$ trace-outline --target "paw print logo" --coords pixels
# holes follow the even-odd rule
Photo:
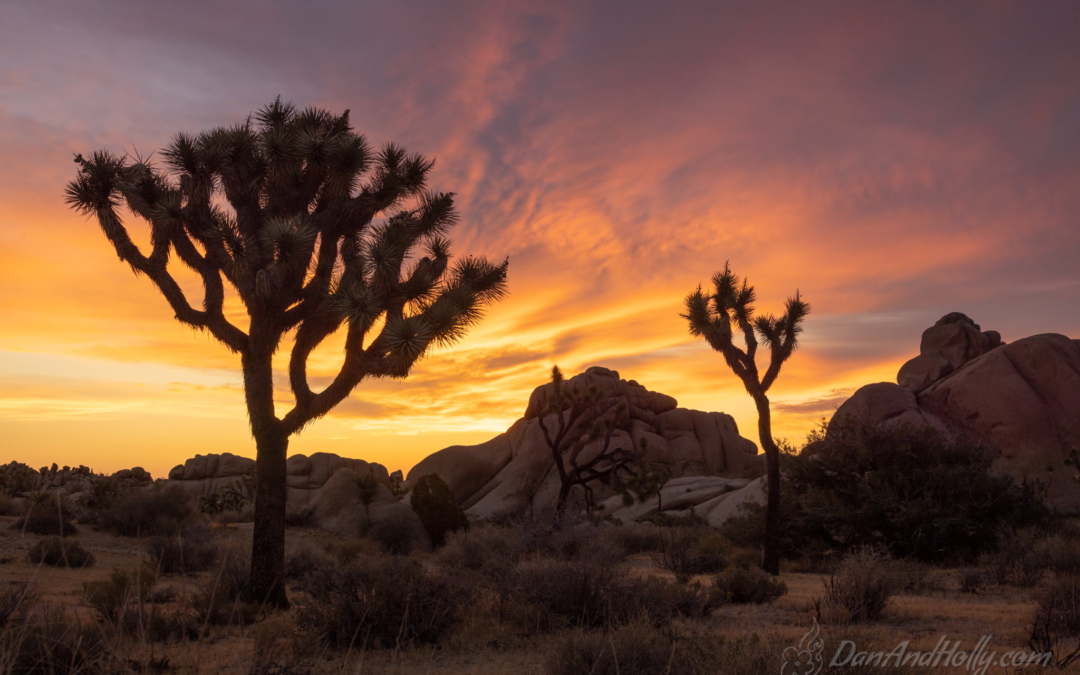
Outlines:
[[[824,642],[820,635],[820,630],[816,617],[812,627],[801,639],[797,646],[787,648],[783,653],[784,659],[781,668],[781,675],[817,675],[823,667],[823,658]]]

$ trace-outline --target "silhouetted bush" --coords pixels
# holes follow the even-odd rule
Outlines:
[[[498,590],[504,601],[508,617],[529,630],[551,630],[569,627],[615,627],[640,619],[660,625],[677,616],[707,616],[718,601],[707,590],[697,586],[676,584],[659,579],[643,579],[631,577],[626,569],[599,559],[583,560],[565,560],[550,558],[535,558],[523,561],[502,581],[507,585]]]
[[[16,675],[113,675],[121,671],[120,664],[111,656],[107,637],[98,625],[92,624],[88,625],[67,619],[61,609],[37,615],[16,630],[8,629],[0,632],[0,665],[5,673]]]
[[[727,556],[730,546],[721,535],[711,528],[707,526],[702,528],[681,528],[669,530],[662,534],[660,550],[653,555],[653,559],[659,567],[673,573],[677,581],[685,583],[694,575],[715,573],[725,568],[729,563]]]
[[[27,513],[14,524],[10,529],[48,536],[69,536],[78,534],[80,529],[73,524],[73,515],[68,507],[62,503],[58,508],[56,500],[52,497],[31,505]]]
[[[1037,605],[1030,630],[1029,645],[1033,651],[1046,654],[1053,653],[1053,664],[1060,668],[1080,659],[1080,576],[1069,574],[1052,576],[1040,590],[1037,596]]]
[[[317,570],[330,570],[338,563],[337,559],[323,547],[311,542],[301,542],[286,552],[285,568],[286,578],[295,580],[300,579],[306,575]]]
[[[138,612],[141,604],[145,602],[151,589],[156,582],[156,577],[150,568],[143,567],[135,570],[114,567],[107,578],[83,583],[84,596],[88,604],[98,615],[100,619],[111,624],[120,625],[126,615]]]
[[[0,630],[10,623],[22,623],[25,619],[30,606],[36,598],[35,588],[28,582],[6,582],[0,586]]]
[[[317,570],[305,577],[303,586],[316,600],[301,608],[298,623],[324,645],[340,649],[361,648],[394,648],[414,643],[435,643],[458,621],[457,612],[467,598],[467,591],[440,575],[427,573],[416,560],[377,556],[365,558],[345,567],[329,570]]]
[[[1048,516],[1042,497],[1034,485],[1017,485],[1011,477],[992,468],[996,455],[989,447],[967,439],[951,439],[932,428],[917,428],[905,425],[855,424],[831,429],[827,438],[818,432],[800,453],[785,456],[781,486],[781,546],[789,557],[817,557],[834,552],[847,552],[866,546],[884,546],[895,556],[929,561],[969,560],[994,546],[1002,524],[1019,525],[1039,522]],[[728,520],[723,530],[728,537],[741,545],[760,546],[764,528],[764,506],[750,503],[744,512]]]
[[[814,602],[819,621],[832,623],[855,623],[877,620],[888,605],[896,591],[896,580],[892,568],[893,560],[880,550],[865,549],[846,555],[832,574],[824,579],[824,594]]]
[[[28,551],[28,560],[34,564],[42,564],[59,567],[81,568],[93,565],[95,561],[94,556],[83,548],[77,541],[60,537],[52,537],[40,540]]]
[[[444,544],[448,533],[466,529],[469,525],[467,517],[458,505],[446,483],[436,474],[429,474],[419,478],[412,489],[410,504],[419,517],[436,547]]]
[[[761,604],[770,603],[787,593],[787,587],[785,583],[768,574],[758,567],[744,567],[730,566],[714,578],[714,588],[726,598],[729,602],[737,604]]]
[[[485,524],[449,534],[445,545],[435,554],[435,558],[442,567],[464,569],[477,571],[494,567],[506,568],[511,566],[525,553],[526,547],[517,529]]]
[[[1072,526],[1054,531],[1047,531],[1041,528],[1012,529],[1002,533],[994,550],[984,553],[979,562],[997,583],[1027,587],[1037,585],[1047,573],[1071,575],[1080,575],[1080,535]]]
[[[403,514],[395,513],[374,523],[368,531],[368,536],[380,544],[384,552],[396,555],[407,555],[412,551],[413,543],[413,537],[408,519]]]
[[[125,536],[175,535],[195,514],[190,496],[179,486],[155,486],[131,492],[117,499],[113,505],[99,515],[99,524],[103,527]]]
[[[218,559],[218,548],[213,542],[211,533],[207,527],[188,525],[174,536],[161,535],[151,538],[147,543],[147,552],[159,574],[194,574],[211,568]]]
[[[613,540],[619,543],[628,554],[650,553],[662,550],[665,530],[659,527],[653,527],[628,525],[617,527],[611,527],[609,534]]]
[[[312,517],[314,513],[314,508],[310,506],[299,507],[287,506],[286,513],[286,525],[289,527],[310,527],[312,524]]]

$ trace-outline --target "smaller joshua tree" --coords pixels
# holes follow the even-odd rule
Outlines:
[[[766,456],[768,489],[762,566],[765,571],[775,575],[779,573],[779,552],[780,450],[772,436],[770,404],[766,394],[778,376],[782,365],[793,354],[805,318],[811,309],[797,291],[794,297],[787,300],[785,313],[778,318],[772,315],[754,316],[755,289],[731,271],[726,262],[724,269],[712,277],[716,293],[706,296],[700,286],[685,299],[686,313],[680,316],[688,320],[691,334],[705,339],[713,349],[721,353],[729,367],[740,379],[755,402],[758,414],[759,437]],[[763,375],[759,371],[755,359],[758,343],[770,349],[769,365]],[[745,350],[733,343],[739,333],[745,341]]]
[[[620,472],[629,472],[638,454],[631,448],[612,447],[612,438],[620,419],[627,411],[625,401],[604,408],[602,392],[596,387],[566,387],[562,371],[556,365],[552,370],[552,393],[537,414],[545,441],[551,452],[561,483],[555,510],[555,524],[561,523],[567,501],[574,486],[579,485],[583,488],[587,508],[591,511],[596,508],[591,483],[597,481],[609,485],[618,481]],[[582,452],[594,440],[602,440],[601,448],[594,454]],[[553,423],[549,423],[548,417],[554,418]]]

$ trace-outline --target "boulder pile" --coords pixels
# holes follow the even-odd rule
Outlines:
[[[731,415],[678,408],[675,398],[649,390],[632,380],[622,380],[616,371],[594,366],[563,383],[569,388],[596,388],[601,392],[605,408],[622,403],[625,411],[612,437],[611,448],[645,449],[642,458],[646,466],[671,480],[658,501],[665,512],[680,513],[693,509],[704,517],[734,492],[745,487],[763,472],[762,458],[753,442],[741,436]],[[409,472],[405,485],[408,489],[421,476],[433,473],[440,475],[468,515],[490,519],[513,517],[543,520],[552,516],[561,484],[552,454],[544,438],[538,414],[554,390],[550,382],[533,391],[523,416],[504,433],[476,446],[451,446],[426,457]],[[658,507],[657,499],[627,508],[608,486],[597,484],[592,486],[597,501],[614,517],[628,521]],[[583,458],[599,452],[602,441],[596,440],[583,449]],[[576,488],[569,503],[577,508],[583,507],[583,490]],[[554,415],[548,415],[548,421],[554,429]]]
[[[857,421],[905,423],[930,426],[952,433],[970,433],[992,445],[1000,452],[999,466],[1019,480],[1039,481],[1047,487],[1049,504],[1065,513],[1080,513],[1080,341],[1058,334],[1037,334],[1005,345],[996,331],[984,331],[963,313],[948,314],[923,333],[919,355],[901,366],[896,383],[877,383],[862,387],[839,408],[829,426]]]

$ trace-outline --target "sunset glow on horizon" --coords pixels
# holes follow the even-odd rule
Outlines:
[[[238,123],[276,97],[351,115],[352,124],[376,147],[391,141],[437,160],[430,188],[456,193],[460,222],[450,233],[453,256],[509,257],[509,292],[459,344],[430,353],[405,381],[365,381],[336,409],[292,439],[289,453],[334,452],[404,470],[443,446],[486,441],[523,414],[530,394],[557,364],[569,375],[599,364],[677,399],[680,406],[734,414],[743,435],[757,443],[754,404],[719,355],[688,334],[682,299],[728,262],[758,288],[758,312],[778,312],[797,288],[812,307],[799,347],[771,391],[775,435],[796,442],[861,384],[889,380],[918,351],[920,333],[947,312],[961,311],[1008,342],[1037,333],[1080,334],[1080,6],[1069,2],[836,3],[686,3],[673,8],[642,2],[286,3],[132,3],[14,0],[0,9],[0,378],[0,463],[86,465],[104,473],[139,465],[158,477],[196,453],[227,452],[253,457],[238,358],[208,335],[182,326],[150,282],[119,261],[97,224],[65,206],[62,189],[77,173],[72,155],[102,149],[146,155],[176,134]],[[324,386],[340,366],[342,340],[320,346],[309,364],[313,382]],[[293,405],[284,369],[277,368],[277,415]],[[126,219],[138,242],[149,238],[143,222]],[[193,306],[203,299],[190,277],[184,283]]]

